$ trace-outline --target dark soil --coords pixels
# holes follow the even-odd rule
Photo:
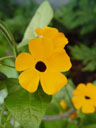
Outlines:
[[[83,67],[81,62],[79,61],[73,60],[72,63],[72,67],[70,76],[72,79],[75,85],[78,85],[80,83],[85,83],[92,82],[96,80],[96,71],[92,72],[87,71],[85,72],[82,71],[82,69]]]

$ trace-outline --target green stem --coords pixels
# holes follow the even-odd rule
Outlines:
[[[10,121],[11,117],[11,114],[9,114],[5,123],[4,124],[3,128],[7,128],[7,122]]]
[[[72,99],[67,88],[68,87],[65,87],[66,89],[67,94],[72,105],[73,107]]]
[[[57,105],[57,109],[58,107],[60,111],[62,111],[62,107],[61,109],[60,105],[55,97],[54,96],[54,100],[56,107]]]
[[[6,66],[10,68],[16,68],[13,66],[11,66],[0,62],[0,64]]]
[[[0,57],[0,61],[2,61],[8,59],[14,58],[14,56],[6,56],[1,58]]]
[[[17,56],[17,48],[16,43],[13,36],[9,30],[4,23],[0,20],[0,30],[4,35],[7,39],[11,45],[13,48],[14,46],[15,56]]]
[[[5,108],[5,103],[3,103],[2,108],[0,115],[0,126],[2,126],[2,119]]]

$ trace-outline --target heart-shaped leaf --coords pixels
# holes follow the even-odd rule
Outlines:
[[[51,7],[51,6],[48,1],[44,1],[38,9],[32,19],[30,23],[25,32],[24,37],[22,41],[18,46],[19,48],[24,46],[27,45],[32,38],[36,37],[34,30],[39,27],[43,28],[44,26],[48,25],[53,17],[53,11]]]
[[[19,84],[17,79],[11,79],[11,78],[6,80],[6,86],[7,84],[9,94],[5,101],[6,105],[8,109],[12,115],[21,125],[22,126],[25,128],[38,128],[44,115],[49,103],[50,103],[52,97],[44,93],[42,89],[40,88],[34,93],[30,93],[23,89]]]

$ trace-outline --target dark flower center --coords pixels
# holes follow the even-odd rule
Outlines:
[[[91,98],[88,96],[84,96],[86,97],[84,98],[89,100]]]
[[[37,64],[35,66],[35,67],[38,71],[43,72],[45,71],[47,67],[46,66],[42,61],[41,61],[37,62]]]

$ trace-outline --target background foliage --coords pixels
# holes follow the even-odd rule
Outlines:
[[[44,20],[39,24],[38,15],[35,20],[31,19],[35,13],[38,6],[35,1],[29,0],[25,2],[27,3],[21,4],[16,4],[16,2],[12,0],[5,0],[7,1],[2,0],[0,3],[0,18],[8,27],[12,33],[16,41],[20,51],[27,50],[26,42],[22,40],[26,29],[31,20],[32,26],[34,22],[36,22],[34,29],[38,24],[42,27],[47,24],[53,16],[53,20],[50,22],[49,26],[56,27],[68,37],[69,43],[66,49],[71,58],[72,64],[73,65],[71,71],[67,72],[66,74],[69,80],[68,85],[55,95],[54,95],[50,104],[46,112],[46,115],[54,115],[63,113],[69,110],[73,106],[71,102],[73,88],[79,83],[94,82],[96,79],[96,22],[96,0],[70,0],[68,4],[64,5],[54,12],[54,18],[53,15],[52,10],[50,10],[51,16],[47,17],[46,13],[40,9],[40,12],[43,12]],[[30,97],[25,90],[19,88],[18,83],[16,79],[18,75],[14,68],[9,68],[0,63],[0,86],[2,85],[2,88],[0,87],[0,123],[4,124],[0,128],[21,128],[21,124],[26,128],[28,126],[24,126],[24,121],[29,121],[28,127],[30,128],[33,127],[30,123],[34,122],[34,127],[38,127],[39,126],[35,126],[35,119],[30,120],[31,116],[25,119],[18,118],[18,113],[21,115],[26,110],[25,116],[21,118],[24,118],[26,115],[26,113],[34,112],[34,115],[38,115],[38,124],[41,122],[40,128],[65,128],[63,127],[70,128],[96,128],[96,113],[86,115],[80,112],[82,111],[77,111],[77,117],[73,118],[68,117],[63,120],[53,121],[48,122],[39,120],[45,113],[35,113],[34,107],[30,108],[33,106],[37,106],[37,110],[43,111],[42,106],[47,108],[46,102],[50,102],[51,97],[47,97],[41,90],[40,94],[41,98],[44,102],[42,105],[38,102],[35,102],[36,98],[40,98],[40,97],[32,96],[34,99],[31,98],[31,94]],[[13,52],[4,36],[0,32],[0,57],[11,55],[13,54]],[[14,59],[3,60],[3,63],[9,65],[14,66]],[[60,102],[63,98],[67,104],[67,109],[65,110],[60,106]],[[27,105],[27,109],[21,106],[19,106],[21,101],[24,101],[23,105]],[[18,107],[14,107],[14,103],[20,107],[20,112]],[[8,95],[5,101],[7,108],[4,103],[4,98]],[[46,10],[47,6],[44,6],[43,10]],[[8,91],[5,89],[7,84]],[[26,33],[31,31],[27,29]],[[22,90],[22,95],[20,94],[20,90]],[[11,79],[6,80],[7,77]],[[30,37],[29,35],[28,39],[29,41]],[[22,96],[26,94],[26,97]],[[19,102],[13,102],[17,100]],[[1,111],[3,107],[4,111]],[[35,35],[32,33],[34,38]],[[24,48],[19,48],[24,46]],[[49,6],[48,8],[47,10],[49,10]],[[69,95],[66,94],[69,93]],[[32,28],[33,30],[33,25]],[[26,40],[26,35],[25,38]],[[10,90],[9,88],[10,85]]]

